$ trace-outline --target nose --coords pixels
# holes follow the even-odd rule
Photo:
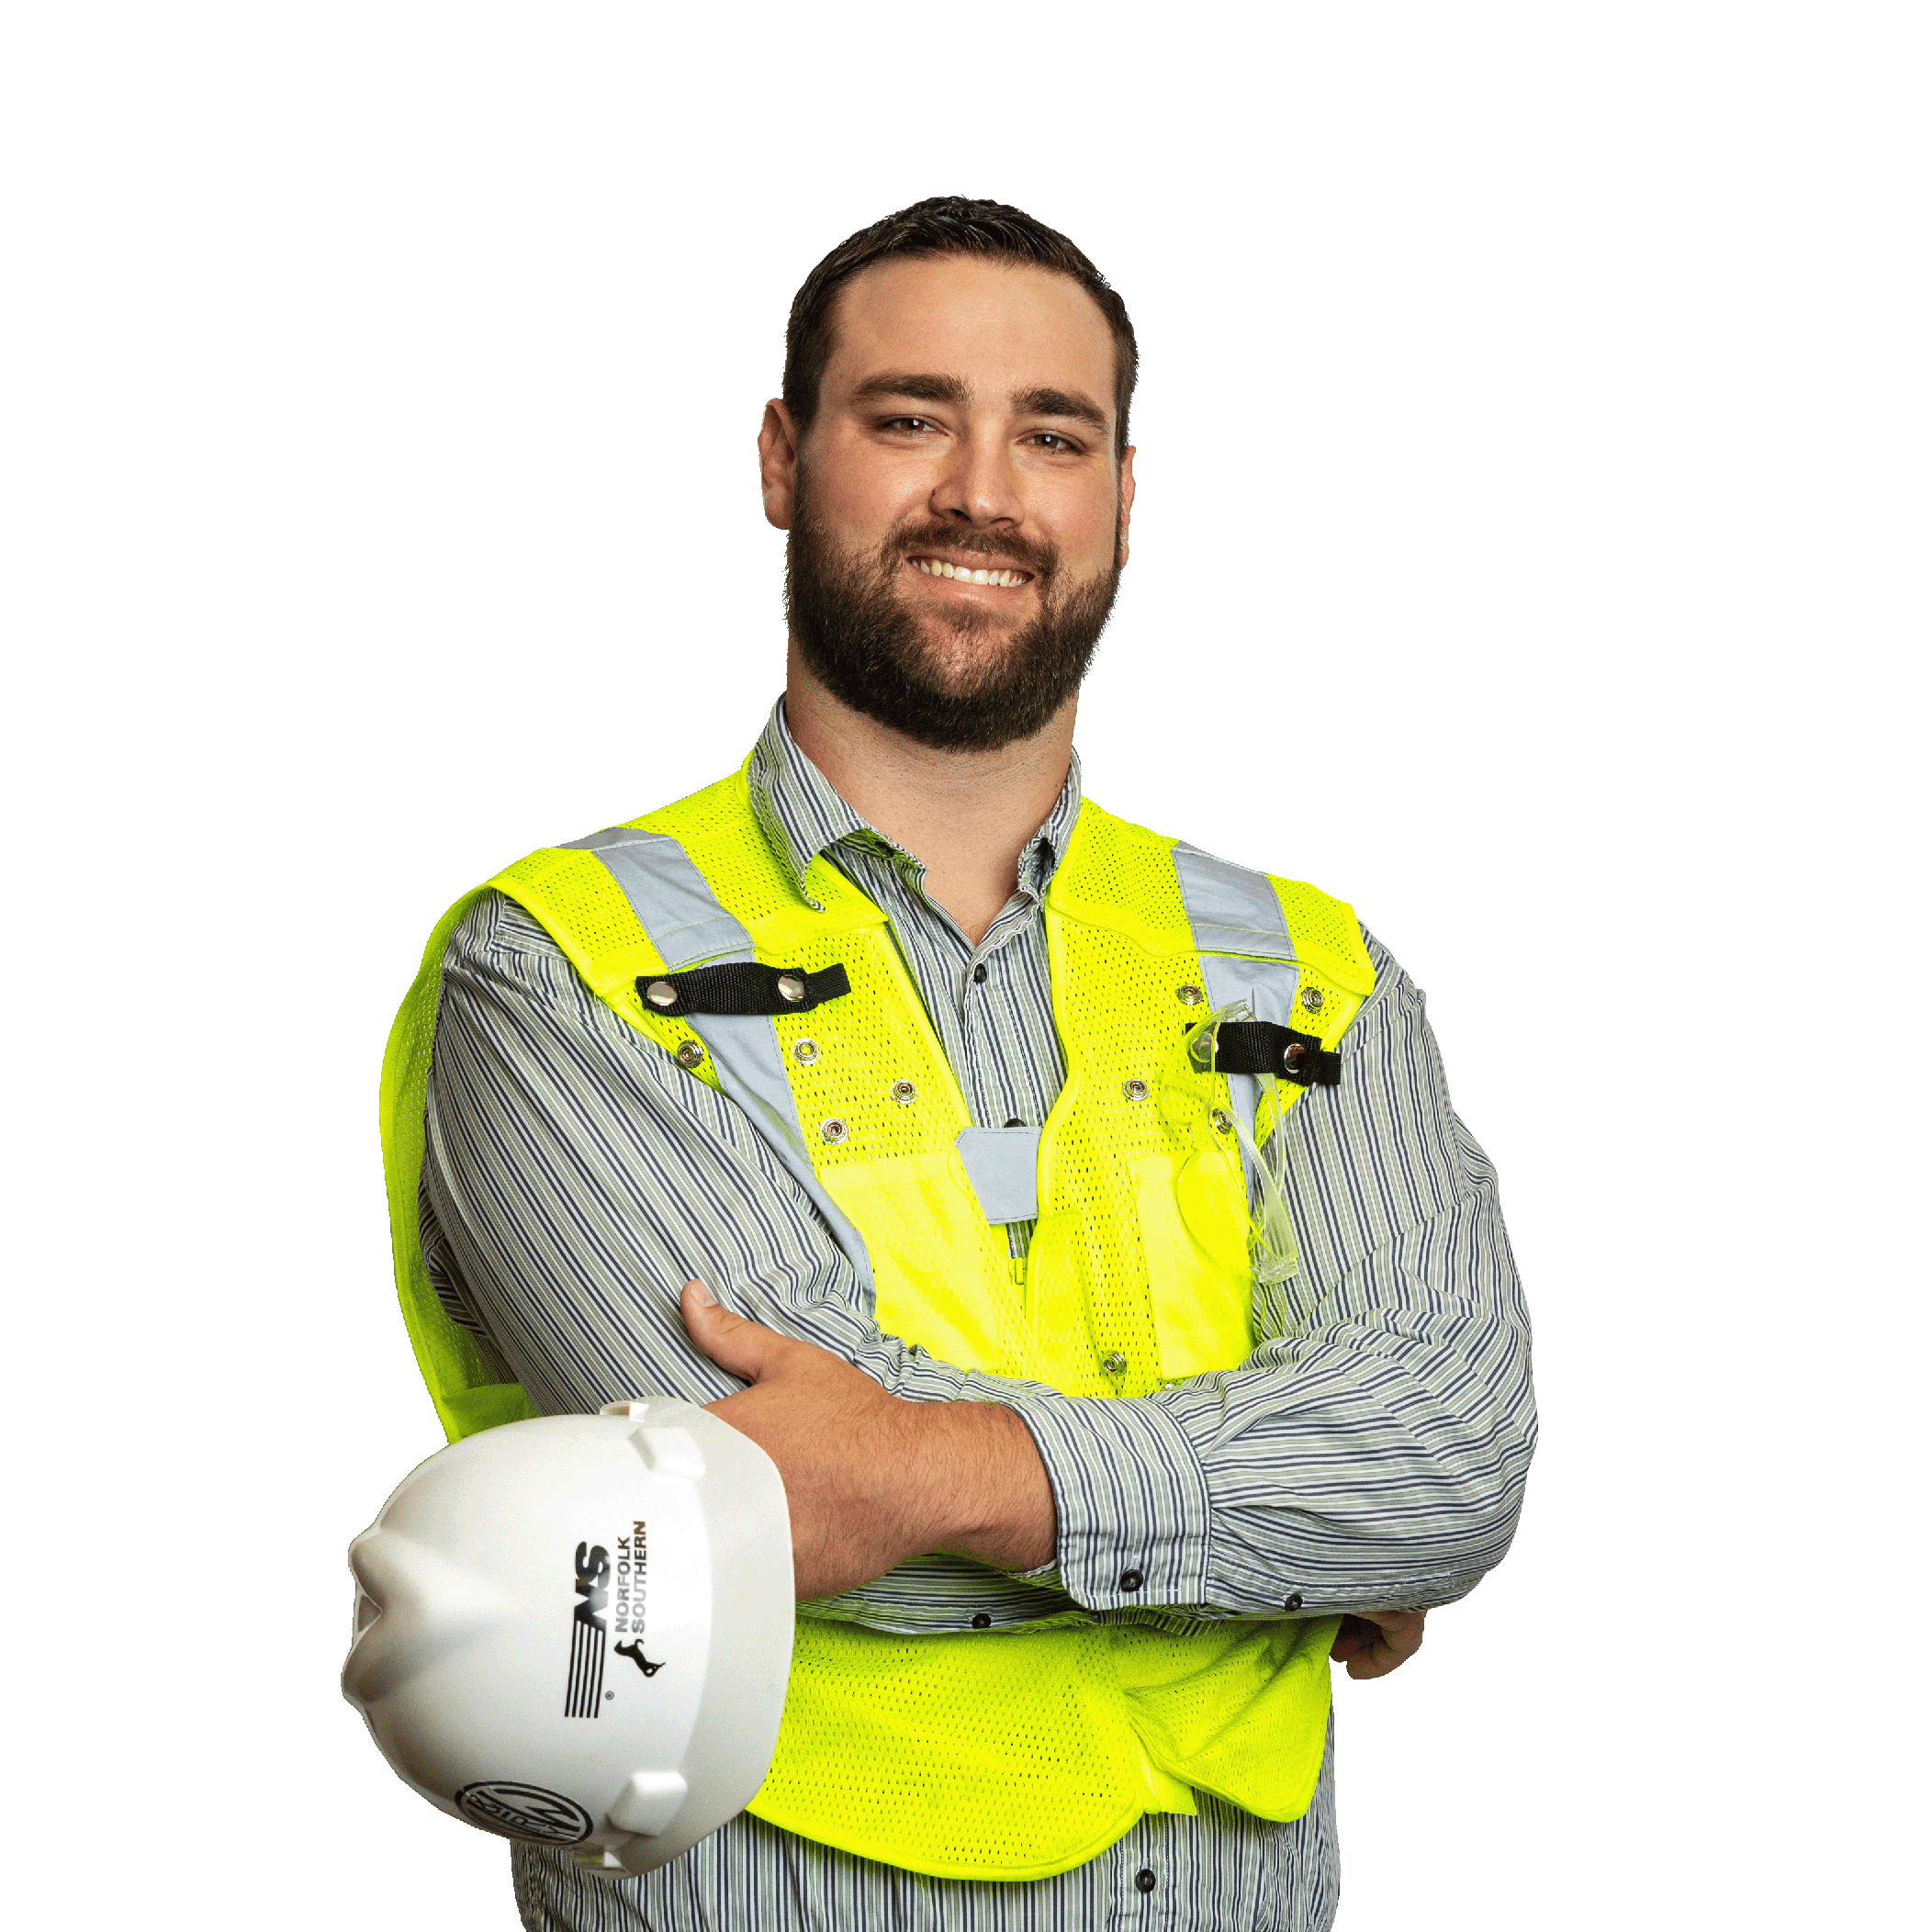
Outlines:
[[[929,506],[935,517],[984,528],[1018,527],[1025,514],[1011,450],[1002,434],[981,435],[970,430],[952,444],[946,464],[930,496]]]

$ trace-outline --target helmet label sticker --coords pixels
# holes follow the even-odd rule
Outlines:
[[[497,1835],[554,1845],[574,1845],[588,1837],[594,1823],[588,1813],[568,1798],[536,1785],[507,1780],[489,1780],[468,1785],[455,1792],[455,1805],[471,1823]]]
[[[634,1520],[631,1536],[618,1538],[615,1571],[614,1629],[620,1636],[631,1632],[631,1641],[617,1643],[616,1653],[635,1663],[646,1679],[656,1675],[664,1664],[648,1660],[644,1652],[646,1583],[647,1557],[647,1525],[644,1520]]]
[[[601,1714],[607,1632],[604,1614],[611,1572],[609,1552],[602,1544],[578,1544],[575,1557],[577,1603],[573,1612],[571,1646],[565,1706],[567,1717],[595,1718]]]

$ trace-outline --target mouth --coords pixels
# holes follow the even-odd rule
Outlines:
[[[913,567],[927,576],[976,586],[1007,589],[1019,588],[1032,581],[1031,573],[1016,567],[992,567],[953,562],[931,555],[915,554],[907,559]]]

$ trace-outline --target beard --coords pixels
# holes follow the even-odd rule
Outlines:
[[[1058,547],[1014,535],[997,536],[932,520],[904,522],[870,556],[840,555],[813,514],[803,476],[787,546],[786,608],[791,634],[811,672],[845,705],[926,746],[947,751],[993,750],[1038,733],[1079,689],[1111,610],[1122,567],[1119,560],[1085,581],[1062,582]],[[948,617],[923,619],[905,601],[898,584],[907,556],[926,549],[976,556],[1028,571],[1038,586],[1039,608],[1033,619],[999,644],[1003,621],[995,610],[967,606]]]

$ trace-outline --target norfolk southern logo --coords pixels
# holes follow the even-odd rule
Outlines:
[[[570,1799],[535,1785],[508,1780],[490,1780],[465,1786],[454,1795],[457,1807],[473,1823],[496,1835],[556,1845],[577,1845],[589,1837],[594,1823],[589,1814]]]
[[[573,1613],[571,1647],[565,1711],[568,1717],[594,1718],[601,1714],[607,1629],[604,1614],[611,1574],[610,1557],[605,1546],[578,1543],[575,1557],[577,1602]]]

